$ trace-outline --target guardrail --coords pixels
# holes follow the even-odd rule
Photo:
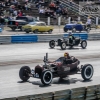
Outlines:
[[[0,36],[0,44],[4,44],[15,43],[26,43],[41,42],[49,42],[51,39],[56,40],[60,38],[67,37],[68,35],[68,33],[63,33],[65,34],[47,34],[49,35],[45,34],[42,34],[38,35],[40,34],[36,35],[32,34],[24,35],[14,35],[8,36],[10,35]],[[98,33],[93,34],[83,33],[74,33],[73,35],[76,37],[80,37],[81,39],[90,40],[100,40],[100,34]]]
[[[3,100],[100,100],[100,84],[98,85],[96,85],[84,87],[76,88],[64,90],[51,92],[47,93],[40,94],[32,95],[23,96],[10,98],[0,99]]]
[[[56,40],[60,38],[62,38],[68,36],[68,33],[63,33],[65,34],[51,34],[45,35],[47,34],[36,35],[32,34],[24,35],[16,35],[6,36],[8,35],[4,36],[0,36],[0,44],[9,43],[25,43],[38,42],[49,42],[51,39]],[[73,35],[77,37],[80,37],[82,39],[86,39],[87,41],[88,37],[88,34],[86,33],[74,33]]]
[[[2,28],[0,28],[0,32],[2,32]]]
[[[33,42],[37,42],[38,38],[37,35],[18,35],[14,36],[11,36],[11,43],[20,43]]]

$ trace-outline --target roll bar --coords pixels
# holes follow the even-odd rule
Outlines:
[[[45,66],[48,61],[48,54],[47,52],[45,57],[44,55],[44,60],[43,60],[45,64]]]

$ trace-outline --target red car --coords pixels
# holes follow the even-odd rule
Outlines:
[[[41,81],[44,85],[48,85],[51,84],[53,78],[57,77],[64,78],[68,76],[69,75],[78,74],[76,73],[80,74],[77,72],[81,72],[82,78],[85,80],[90,80],[92,78],[94,70],[93,71],[93,66],[90,64],[81,65],[81,67],[78,67],[79,63],[79,62],[78,58],[74,63],[70,64],[67,65],[63,64],[63,61],[64,57],[61,57],[52,63],[48,63],[48,56],[47,53],[45,57],[44,55],[44,65],[42,66],[38,65],[34,67],[36,68],[33,70],[31,70],[29,66],[25,66],[21,67],[20,71],[19,72],[19,76],[21,80],[26,81],[31,77],[37,78],[41,79]],[[74,70],[72,69],[75,65],[76,66]]]

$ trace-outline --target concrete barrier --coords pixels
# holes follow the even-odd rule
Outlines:
[[[90,86],[86,87],[86,91],[85,100],[97,100],[96,92],[97,88],[96,85],[92,85],[94,86]]]
[[[0,28],[0,32],[2,32],[2,28]]]
[[[56,91],[54,94],[54,100],[70,100],[71,89],[70,91],[70,89],[68,90]]]
[[[70,100],[84,100],[85,96],[85,94],[86,90],[85,92],[86,88],[84,87],[79,87],[81,88],[77,88],[71,89],[71,96]]]
[[[88,33],[74,33],[72,34],[76,37],[81,37],[79,38],[83,39],[87,40],[88,38]],[[63,35],[65,36],[63,37],[67,37],[68,35],[68,33],[67,33]]]
[[[100,83],[99,85],[95,85],[91,86],[83,87],[76,88],[63,90],[59,91],[55,91],[41,94],[38,94],[34,95],[36,94],[32,95],[29,95],[17,97],[9,98],[0,99],[1,100],[100,100]]]
[[[54,35],[51,34],[49,35],[38,35],[38,42],[47,42],[51,40],[56,40],[60,38],[63,38],[63,34],[52,34]]]
[[[17,36],[13,35],[15,36],[11,36],[11,43],[22,43],[33,42],[37,42],[38,38],[37,35],[15,35]]]
[[[100,34],[98,33],[94,34],[88,34],[88,40],[100,40]]]
[[[24,43],[39,42],[48,42],[53,39],[54,40],[56,40],[60,38],[67,37],[68,35],[68,33],[64,33],[66,34],[47,34],[49,35],[45,34],[46,35],[42,34],[34,35],[35,34],[21,35],[15,35],[7,36],[9,35],[1,36],[0,37],[0,42],[1,44],[8,43]],[[76,37],[80,37],[81,39],[90,40],[100,40],[100,34],[94,34],[80,33],[74,33],[72,34]]]
[[[9,43],[11,43],[11,36],[0,36],[0,44]]]

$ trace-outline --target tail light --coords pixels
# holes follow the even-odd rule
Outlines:
[[[15,22],[15,25],[18,26],[20,24],[17,22]]]

